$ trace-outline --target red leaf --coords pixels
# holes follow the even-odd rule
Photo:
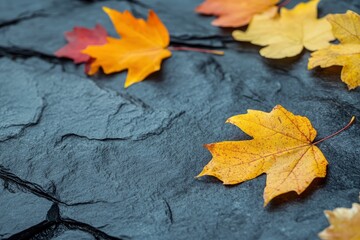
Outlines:
[[[63,47],[55,52],[55,56],[60,57],[64,57],[72,59],[76,63],[89,62],[91,58],[90,56],[80,52],[86,48],[90,45],[102,45],[107,43],[107,34],[106,29],[99,24],[98,24],[92,29],[81,27],[74,27],[73,31],[66,32],[65,37],[68,42],[68,44]]]

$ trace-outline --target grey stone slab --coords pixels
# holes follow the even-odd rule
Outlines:
[[[340,81],[340,68],[306,70],[309,52],[305,51],[298,57],[281,60],[266,60],[259,55],[259,47],[244,43],[226,42],[230,32],[210,26],[212,17],[197,16],[192,9],[202,1],[166,1],[150,0],[145,2],[125,1],[69,1],[60,5],[41,5],[38,9],[44,9],[45,15],[23,20],[0,28],[0,47],[8,54],[0,60],[0,100],[0,125],[0,163],[22,179],[45,186],[54,186],[62,218],[75,220],[74,229],[65,228],[56,235],[44,234],[48,238],[98,237],[106,240],[126,236],[139,239],[314,239],[319,231],[328,226],[323,210],[349,206],[357,201],[360,190],[359,145],[360,126],[358,122],[345,132],[318,145],[329,162],[327,178],[314,182],[305,193],[299,196],[292,193],[276,198],[264,209],[262,196],[265,183],[265,175],[233,187],[224,187],[219,180],[209,177],[194,179],[211,157],[202,144],[221,141],[250,139],[240,129],[225,123],[227,118],[250,109],[269,111],[278,103],[296,114],[307,116],[317,130],[319,140],[346,125],[352,116],[360,116],[360,89],[348,91],[346,85]],[[172,57],[163,62],[161,71],[150,75],[146,80],[127,89],[123,88],[126,72],[109,75],[99,74],[87,78],[81,66],[53,58],[52,53],[64,44],[63,33],[76,25],[91,27],[99,21],[115,36],[110,22],[100,8],[104,5],[121,10],[130,9],[138,16],[146,16],[148,8],[154,9],[165,23],[174,39],[185,43],[225,47],[225,56],[219,56],[190,52],[174,52]],[[330,0],[320,3],[320,14],[344,12],[348,9],[360,12],[359,4],[355,0],[341,1]],[[22,231],[38,223],[40,216],[31,220],[27,218],[16,231]],[[25,196],[13,194],[3,201],[21,202]],[[40,207],[25,202],[21,208],[31,211]],[[0,228],[0,234],[8,236],[15,232]],[[0,225],[6,220],[11,211],[6,211]],[[15,210],[13,218],[22,218]],[[300,1],[291,1],[291,6]],[[34,12],[30,6],[28,12]],[[9,194],[6,188],[2,192]],[[81,226],[89,231],[82,231]],[[99,230],[109,235],[100,234]]]

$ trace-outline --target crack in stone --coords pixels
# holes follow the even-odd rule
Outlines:
[[[27,128],[37,125],[40,121],[41,119],[47,104],[46,103],[44,99],[45,98],[41,98],[42,102],[42,104],[39,111],[38,110],[35,116],[34,115],[34,120],[25,124],[12,124],[3,128],[17,127],[21,127],[21,128],[16,134],[12,134],[8,136],[3,139],[0,139],[0,142],[4,142],[8,140],[20,137],[24,132]],[[0,130],[2,129],[1,127]]]
[[[50,194],[41,187],[40,185],[24,180],[12,173],[2,165],[0,165],[0,177],[6,184],[11,183],[18,187],[20,189],[24,190],[33,194],[37,196],[48,200],[55,203],[63,204],[68,205]]]
[[[132,95],[125,93],[118,93],[119,97],[120,96],[132,104],[136,106],[140,107],[145,111],[149,110],[152,108],[142,100]]]
[[[173,224],[173,214],[170,206],[168,202],[165,198],[163,198],[163,202],[164,202],[166,208],[165,209],[165,213],[167,216],[170,222],[170,224]]]
[[[184,40],[213,40],[226,41],[237,42],[231,37],[233,36],[217,35],[211,35],[205,36],[193,34],[184,34],[180,35],[171,35],[172,39],[173,38]]]
[[[151,7],[148,5],[141,2],[137,0],[127,0],[127,2],[131,3],[129,4],[134,4],[144,8],[150,9]]]
[[[55,193],[52,194],[45,190],[38,184],[22,179],[9,171],[10,170],[6,168],[2,165],[0,165],[0,177],[4,182],[4,188],[10,192],[12,192],[9,187],[9,183],[15,185],[19,189],[33,194],[41,198],[43,198],[48,200],[54,203],[61,204],[67,206],[92,205],[91,204],[101,203],[105,201],[89,201],[73,203],[68,203],[64,202],[53,196]],[[55,184],[53,182],[54,192],[56,192]]]
[[[170,120],[166,119],[163,119],[163,122],[166,121],[168,121],[166,125],[164,127],[160,127],[152,132],[147,133],[140,136],[136,139],[134,140],[144,140],[152,136],[159,135],[160,135],[166,130],[170,129],[175,121],[176,120],[186,113],[185,111],[182,111],[176,114],[173,114],[173,116]],[[161,126],[165,125],[163,123],[162,122]]]
[[[58,204],[54,203],[51,207],[48,212],[45,220],[29,228],[15,234],[6,239],[11,240],[20,240],[39,239],[45,237],[51,238],[58,235],[67,230],[77,230],[91,234],[95,239],[104,240],[122,240],[129,239],[129,236],[124,236],[114,237],[109,235],[95,227],[83,222],[78,221],[70,218],[65,218],[61,217],[59,208]]]
[[[73,133],[69,133],[61,136],[60,140],[55,141],[55,146],[57,146],[62,142],[70,138],[77,138],[86,140],[91,141],[98,141],[102,142],[117,141],[123,141],[130,140],[137,141],[144,140],[152,136],[156,135],[160,135],[166,130],[170,129],[172,126],[174,121],[180,117],[184,114],[185,114],[185,111],[182,111],[173,115],[169,121],[169,119],[165,119],[162,121],[168,121],[168,123],[162,123],[161,126],[163,126],[151,132],[143,134],[134,138],[130,136],[126,137],[120,137],[108,138],[110,137],[102,138],[95,138],[77,134]]]
[[[20,17],[16,19],[11,20],[0,23],[0,28],[7,27],[13,25],[15,25],[21,22],[32,19],[40,17],[47,17],[48,15],[44,13],[40,12],[34,12],[33,14],[26,16]]]
[[[59,64],[63,64],[66,61],[70,61],[68,60],[62,59],[55,57],[57,56],[47,54],[29,49],[14,47],[15,46],[9,47],[0,46],[0,57],[2,56],[7,57],[11,59],[17,58],[26,59],[35,57],[45,61],[53,64],[55,63]]]
[[[84,139],[90,141],[99,141],[103,142],[112,141],[119,141],[130,140],[131,138],[132,137],[114,138],[93,138],[82,135],[77,134],[73,133],[68,133],[70,134],[66,134],[62,136],[61,136],[60,140],[58,140],[55,144],[55,146],[59,144],[67,139],[72,138],[77,138]]]
[[[199,36],[195,34],[185,34],[183,35],[170,35],[170,44],[175,45],[198,47],[215,48],[219,49],[220,48],[227,48],[225,43],[233,42],[236,40],[233,40],[231,36],[212,35],[206,36]]]

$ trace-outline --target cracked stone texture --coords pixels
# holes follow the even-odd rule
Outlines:
[[[1,206],[0,223],[0,238],[9,236],[14,233],[22,231],[44,220],[47,212],[51,205],[51,202],[47,201],[32,194],[28,193],[11,191],[8,187],[1,192],[0,202]],[[25,206],[27,207],[20,207]]]
[[[278,103],[296,114],[308,116],[317,130],[319,139],[334,132],[346,124],[353,115],[360,117],[360,89],[349,92],[340,80],[340,68],[305,70],[309,54],[306,50],[298,57],[281,60],[268,60],[259,56],[257,47],[247,43],[236,43],[230,39],[230,31],[210,26],[212,17],[198,16],[193,10],[202,0],[94,1],[47,1],[1,0],[0,5],[0,174],[3,186],[0,190],[0,238],[21,239],[275,239],[315,239],[318,232],[328,226],[323,210],[349,206],[357,201],[360,188],[359,146],[360,124],[356,123],[348,130],[340,135],[319,145],[329,162],[327,178],[315,181],[300,197],[290,192],[274,200],[264,209],[262,195],[265,184],[265,176],[231,187],[225,187],[218,180],[209,177],[194,179],[211,157],[202,144],[221,141],[248,139],[246,135],[234,126],[223,123],[228,117],[254,109],[269,111]],[[126,72],[107,76],[101,73],[93,77],[86,77],[81,66],[76,66],[69,60],[55,58],[52,53],[65,44],[63,33],[77,25],[91,27],[98,23],[103,24],[111,35],[116,35],[107,17],[101,10],[102,5],[121,10],[130,9],[136,16],[145,17],[149,8],[155,10],[168,28],[173,44],[181,44],[223,48],[226,56],[216,56],[191,52],[174,52],[172,57],[163,63],[161,71],[151,75],[147,80],[123,90]],[[360,5],[357,0],[338,1],[330,0],[320,3],[320,15],[343,12],[349,9],[360,13]],[[291,1],[291,7],[301,1]]]

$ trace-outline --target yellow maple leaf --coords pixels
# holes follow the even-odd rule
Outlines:
[[[248,110],[247,114],[238,115],[228,119],[227,122],[234,124],[241,129],[247,134],[253,137],[253,140],[241,141],[228,141],[204,145],[212,154],[212,160],[206,165],[198,176],[210,175],[219,179],[225,184],[237,184],[254,178],[264,173],[267,173],[267,181],[264,193],[264,205],[268,204],[270,200],[286,192],[294,191],[300,195],[310,184],[316,178],[323,178],[326,174],[326,167],[328,163],[324,156],[316,144],[323,141],[323,139],[314,143],[317,132],[312,126],[308,118],[294,115],[278,104],[270,113],[253,110]],[[354,117],[350,122],[342,131],[351,125],[354,120]],[[339,131],[328,138],[340,132]]]
[[[334,37],[331,31],[331,25],[327,22],[325,18],[317,19],[317,6],[320,0],[312,0],[307,3],[301,3],[290,10],[282,8],[279,16],[272,18],[270,14],[260,15],[256,15],[251,22],[247,31],[245,32],[238,30],[234,31],[233,34],[234,39],[241,41],[249,41],[254,44],[267,47],[260,49],[260,54],[267,58],[279,59],[282,58],[296,56],[305,48],[311,51],[317,50],[329,46],[329,41],[334,40]]]
[[[332,45],[327,48],[314,52],[309,60],[308,69],[312,69],[318,66],[323,68],[335,65],[342,66],[341,78],[343,82],[345,82],[350,90],[360,86],[360,15],[351,11],[347,11],[346,14],[337,14],[329,15],[327,19],[331,23],[334,35],[340,41],[340,45]]]
[[[325,211],[325,214],[330,224],[330,226],[319,234],[319,237],[323,240],[360,240],[360,204],[354,203],[350,209],[344,208],[337,208],[332,211]]]
[[[91,75],[97,72],[100,66],[106,74],[122,71],[128,68],[128,74],[125,83],[125,88],[144,79],[150,74],[160,69],[162,60],[171,56],[171,52],[166,48],[169,44],[169,33],[164,25],[155,13],[151,9],[149,12],[148,20],[138,19],[133,16],[129,11],[119,12],[110,8],[104,7],[103,9],[109,16],[117,32],[122,37],[120,39],[108,37],[106,44],[99,46],[89,46],[81,52],[95,58],[88,73]]]

